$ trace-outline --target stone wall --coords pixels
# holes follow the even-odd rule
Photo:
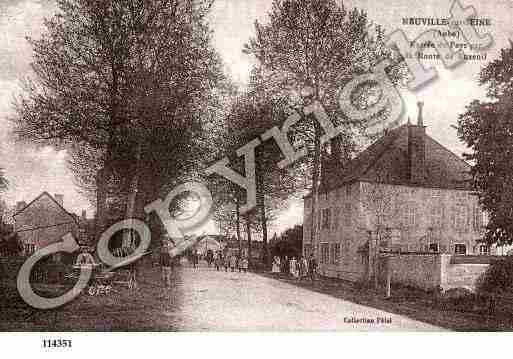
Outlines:
[[[380,281],[384,283],[386,276],[386,268],[385,263],[388,259],[392,273],[392,283],[406,285],[426,290],[432,290],[440,287],[445,291],[454,288],[465,288],[474,291],[478,282],[490,265],[497,258],[492,256],[455,256],[443,254],[406,254],[404,255],[397,255],[386,258],[380,258]]]
[[[422,254],[408,254],[406,255],[401,255],[385,258],[381,258],[380,263],[380,281],[385,281],[386,269],[385,263],[388,259],[392,275],[392,282],[401,284],[426,290],[431,290],[437,287],[440,283],[441,274],[440,255]]]
[[[462,257],[457,258],[446,255],[441,255],[441,281],[440,286],[445,290],[453,288],[463,287],[472,290],[474,290],[478,281],[486,271],[494,257],[481,257],[486,260],[477,260],[473,257],[466,258]]]

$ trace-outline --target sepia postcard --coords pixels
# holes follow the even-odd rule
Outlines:
[[[40,350],[73,349],[72,332],[447,332],[507,332],[513,329],[513,0],[0,0],[0,322],[1,342],[14,332],[41,333]]]

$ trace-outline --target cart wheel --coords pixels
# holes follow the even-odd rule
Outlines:
[[[98,293],[96,286],[93,285],[88,288],[88,293],[90,296],[94,296],[97,295],[97,291]]]

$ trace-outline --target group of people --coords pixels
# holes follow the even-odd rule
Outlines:
[[[293,257],[289,259],[287,255],[282,258],[275,256],[273,260],[272,269],[272,273],[279,273],[291,276],[299,280],[304,279],[309,279],[314,282],[315,278],[315,274],[317,269],[317,261],[312,253],[308,259],[304,256],[299,256],[299,258]]]
[[[247,272],[249,267],[249,261],[246,255],[239,256],[235,254],[225,254],[224,255],[222,251],[218,251],[214,257],[214,263],[217,271],[221,271],[223,267],[226,273],[230,269],[232,273],[237,270],[240,272]]]

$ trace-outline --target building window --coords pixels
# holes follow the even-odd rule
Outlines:
[[[345,192],[347,197],[350,197],[351,195],[351,186],[349,185],[348,184],[345,188]]]
[[[483,214],[479,206],[477,206],[473,208],[473,227],[474,231],[481,231],[483,226]]]
[[[335,243],[331,244],[331,249],[330,264],[334,265],[338,265],[339,264],[340,256],[340,244],[338,243]]]
[[[403,219],[403,225],[407,227],[414,227],[416,223],[416,208],[415,203],[410,203],[405,205],[404,204]]]
[[[462,205],[458,205],[453,207],[452,220],[453,229],[462,231],[461,230],[465,229],[466,223],[466,207]]]
[[[352,212],[351,203],[345,203],[343,217],[343,222],[345,226],[350,226],[351,224],[351,220]]]
[[[442,225],[443,212],[443,208],[440,204],[436,204],[432,207],[431,212],[431,224],[433,228],[440,228]]]
[[[325,229],[330,229],[331,217],[331,209],[329,208],[323,210],[322,228]]]
[[[333,229],[337,230],[336,229],[338,228],[338,224],[340,215],[340,208],[336,207],[334,208],[333,219]]]
[[[328,264],[329,262],[329,247],[328,243],[321,243],[320,247],[321,251],[321,255],[320,262],[324,264]]]
[[[429,252],[433,252],[438,253],[439,251],[439,247],[438,243],[433,243],[429,244]]]
[[[466,245],[464,244],[455,244],[454,249],[454,253],[458,255],[466,255]]]
[[[305,244],[304,247],[304,256],[308,258],[312,252],[312,245],[310,244]]]
[[[490,253],[489,246],[484,244],[481,244],[479,247],[479,255],[489,255]]]

